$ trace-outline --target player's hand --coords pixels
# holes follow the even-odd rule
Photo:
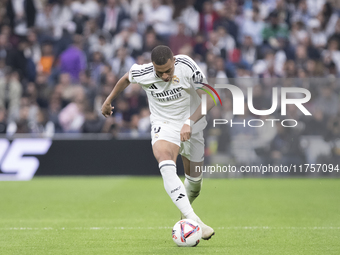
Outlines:
[[[191,136],[191,127],[189,125],[185,124],[184,124],[182,128],[180,133],[180,137],[182,142],[189,140]]]
[[[113,105],[112,107],[110,103],[103,102],[105,103],[103,104],[101,109],[103,116],[107,118],[108,117],[112,115],[112,110],[114,109]]]

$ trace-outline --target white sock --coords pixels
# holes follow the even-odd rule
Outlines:
[[[184,216],[193,215],[194,213],[188,198],[185,187],[180,179],[177,174],[176,165],[174,161],[170,160],[165,160],[159,163],[160,170],[163,180],[165,189],[168,194],[174,203],[178,208]]]
[[[191,205],[196,198],[197,198],[200,193],[201,188],[203,179],[202,180],[203,173],[201,173],[201,175],[197,177],[192,177],[186,174],[185,175],[186,179],[185,177],[184,185]]]

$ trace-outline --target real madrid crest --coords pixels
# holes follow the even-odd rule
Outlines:
[[[175,74],[172,79],[172,83],[177,83],[177,84],[181,81],[179,79]]]

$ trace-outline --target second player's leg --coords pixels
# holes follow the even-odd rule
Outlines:
[[[184,164],[185,175],[185,179],[184,183],[187,195],[190,202],[190,204],[197,198],[200,193],[201,188],[203,179],[202,178],[201,166],[203,166],[203,161],[201,162],[195,162],[191,161],[187,158],[184,156],[182,156],[183,166]],[[210,227],[203,223],[200,219],[200,218],[197,217],[192,219],[198,222],[202,228],[202,238],[206,240],[210,239],[213,234],[214,236],[214,230]],[[186,216],[182,214],[181,218],[186,218]]]
[[[191,161],[187,158],[183,156],[182,157],[182,158],[185,174],[192,177],[198,177],[202,174],[201,170],[203,165],[203,161],[201,162],[195,162]]]
[[[199,195],[201,190],[202,184],[203,178],[202,180],[203,175],[201,171],[203,165],[203,161],[201,162],[195,162],[191,161],[185,157],[183,155],[182,158],[185,174],[185,179],[184,184],[190,203],[192,203]]]

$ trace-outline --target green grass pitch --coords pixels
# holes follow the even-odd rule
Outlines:
[[[161,177],[146,178],[142,177],[85,177],[43,178],[39,177],[27,182],[0,182],[0,254],[72,254],[228,254],[340,254],[340,179],[204,179],[202,194],[193,204],[195,210],[202,220],[214,228],[216,235],[209,241],[203,241],[195,248],[178,248],[171,239],[171,228],[179,219],[179,212],[163,189]]]

